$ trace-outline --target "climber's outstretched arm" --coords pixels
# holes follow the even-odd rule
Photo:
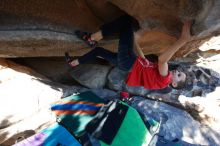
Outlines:
[[[163,76],[167,76],[168,74],[168,62],[176,52],[188,42],[191,40],[190,27],[191,29],[191,21],[188,21],[184,22],[184,24],[182,28],[182,32],[180,37],[173,45],[168,48],[170,49],[168,49],[160,55],[158,57],[158,63],[159,73]]]

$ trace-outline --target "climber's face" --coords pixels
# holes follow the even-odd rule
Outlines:
[[[172,72],[171,70],[172,78],[172,85],[173,87],[177,87],[179,82],[185,82],[186,78],[186,74],[183,72],[177,70],[173,70]]]

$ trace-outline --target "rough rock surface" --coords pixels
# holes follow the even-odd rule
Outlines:
[[[86,46],[80,41],[75,37],[74,32],[76,29],[80,29],[93,32],[93,31],[97,30],[99,26],[105,22],[110,21],[115,18],[121,15],[123,12],[116,7],[111,4],[105,1],[99,0],[95,2],[85,0],[77,1],[68,0],[64,1],[56,0],[42,1],[44,0],[34,1],[35,0],[25,1],[27,0],[11,1],[4,0],[0,2],[0,19],[2,23],[0,25],[0,31],[1,57],[19,57],[54,56],[62,56],[64,52],[71,51],[77,56],[81,55],[88,51]],[[102,44],[103,45],[108,48],[114,50],[111,46],[111,44]]]
[[[220,2],[217,0],[204,1],[196,0],[186,0],[188,1],[181,0],[177,1],[149,0],[150,1],[141,0],[137,1],[133,0],[126,1],[116,0],[111,0],[111,2],[132,16],[134,16],[140,22],[141,26],[150,29],[156,29],[157,31],[166,32],[176,35],[179,33],[181,27],[179,27],[182,22],[187,19],[195,19],[195,25],[193,26],[194,34],[201,36],[206,36],[210,35],[210,31],[214,32],[214,29],[219,34],[219,14],[218,10],[220,6]]]
[[[149,0],[148,1],[142,0],[137,1],[135,0],[124,1],[118,0],[105,1],[99,0],[95,3],[89,0],[75,1],[68,0],[64,1],[57,0],[53,1],[50,0],[46,2],[42,0],[35,1],[17,0],[19,1],[2,0],[0,3],[0,19],[3,23],[0,24],[0,49],[1,57],[22,57],[45,56],[61,56],[65,51],[69,51],[75,56],[79,56],[87,52],[87,46],[83,45],[73,34],[76,29],[80,29],[93,32],[102,24],[108,22],[125,13],[129,14],[138,20],[142,28],[149,30],[139,41],[140,45],[144,48],[144,53],[148,54],[152,53],[157,54],[164,51],[176,40],[180,33],[183,20],[189,18],[193,18],[196,20],[193,26],[193,32],[196,36],[194,41],[184,46],[182,51],[177,52],[178,57],[197,50],[201,44],[201,41],[208,38],[219,35],[220,20],[219,13],[220,2],[217,0],[183,0],[177,1]],[[117,41],[112,42],[110,41],[99,44],[113,51],[117,50]],[[191,50],[192,46],[196,49]]]
[[[71,73],[72,78],[79,82],[80,84],[84,86],[92,89],[96,89],[103,88],[106,84],[106,82],[107,76],[111,67],[110,66],[98,65],[86,64],[82,64],[84,65],[80,65],[70,70],[70,75]]]
[[[215,129],[215,130],[205,126],[204,127],[198,122],[192,119],[192,117],[187,113],[186,112],[168,105],[160,102],[144,99],[140,97],[134,97],[134,99],[131,103],[132,106],[136,108],[139,112],[146,116],[146,119],[152,118],[161,121],[161,127],[159,131],[159,134],[165,137],[165,139],[173,140],[173,139],[177,138],[184,141],[182,144],[185,146],[189,145],[187,143],[189,143],[197,145],[211,145],[216,146],[220,144],[219,140],[220,136],[219,129]],[[209,134],[206,133],[209,132]]]
[[[109,85],[107,85],[110,89],[115,90],[123,90],[124,81],[125,77],[127,74],[128,73],[120,70],[116,67],[114,68],[110,71],[110,72],[108,76],[108,78],[107,82],[108,80],[107,84]]]

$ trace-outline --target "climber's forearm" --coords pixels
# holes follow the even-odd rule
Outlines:
[[[186,41],[181,39],[180,39],[176,41],[173,45],[169,47],[170,48],[165,51],[165,52],[158,56],[158,59],[159,63],[164,63],[168,62],[177,51],[186,44]]]
[[[139,37],[139,36],[136,32],[134,35],[134,44],[138,54],[138,56],[142,56],[140,57],[145,58],[144,54],[141,47],[139,45],[137,41],[137,40]]]
[[[186,20],[188,21],[185,21],[183,26],[180,38],[167,50],[163,53],[160,55],[159,55],[158,59],[159,63],[163,64],[168,62],[175,53],[188,42],[192,39],[190,32],[191,25],[191,21],[190,20]]]
[[[136,51],[137,49],[138,56],[142,56],[140,57],[145,58],[144,54],[138,43],[135,41]]]

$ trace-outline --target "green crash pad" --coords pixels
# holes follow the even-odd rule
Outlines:
[[[57,116],[59,123],[65,127],[69,131],[73,134],[77,136],[79,136],[84,132],[86,124],[91,121],[95,115],[104,104],[104,100],[99,97],[92,92],[91,91],[87,91],[79,94],[78,95],[74,95],[64,98],[51,106],[51,109]]]
[[[144,123],[138,112],[133,108],[129,106],[128,110],[121,126],[112,143],[111,142],[111,146],[148,146],[152,138],[152,136],[149,132]],[[103,142],[101,142],[101,145],[104,146],[109,146]]]

